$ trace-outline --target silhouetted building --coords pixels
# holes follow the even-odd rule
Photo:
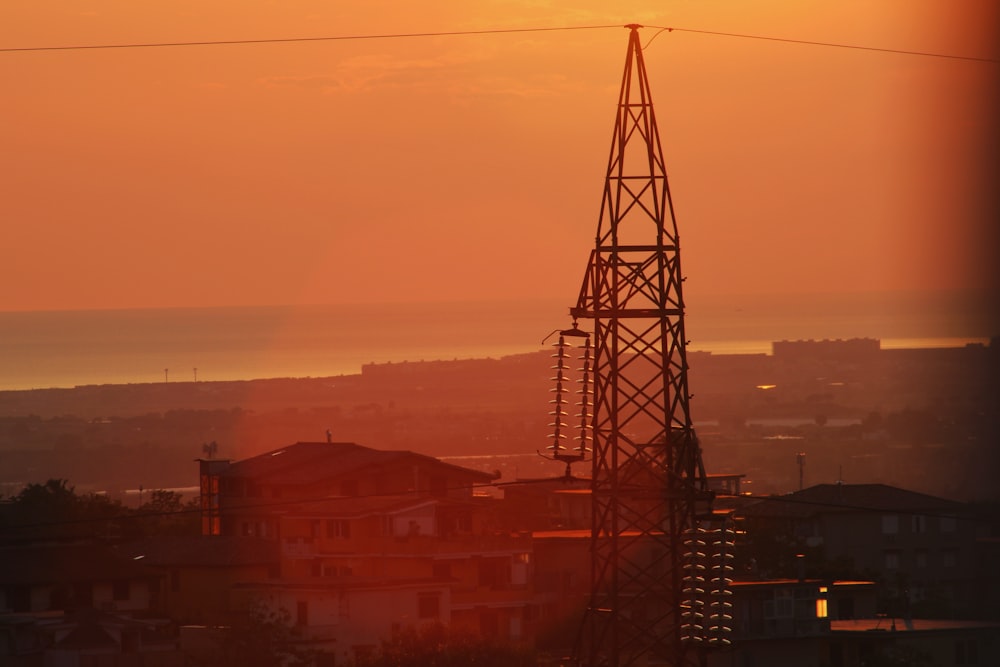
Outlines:
[[[884,597],[896,599],[894,613],[935,617],[967,616],[972,614],[978,585],[974,572],[976,527],[964,504],[881,484],[822,484],[783,496],[765,497],[742,510],[748,532],[764,531],[821,551],[826,561],[847,560],[861,576],[879,579]]]
[[[852,339],[776,341],[772,343],[772,354],[776,361],[784,363],[792,363],[805,360],[816,361],[861,362],[874,360],[880,351],[881,345],[879,339],[865,338],[854,338]]]

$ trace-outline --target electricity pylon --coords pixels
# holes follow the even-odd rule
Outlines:
[[[576,306],[570,312],[574,319],[593,319],[593,359],[591,591],[576,647],[576,663],[589,666],[656,665],[684,666],[701,664],[709,637],[697,605],[704,605],[705,580],[688,576],[705,562],[698,533],[710,509],[711,497],[690,413],[679,240],[637,25],[628,25],[629,41],[596,239]]]

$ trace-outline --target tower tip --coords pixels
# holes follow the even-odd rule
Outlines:
[[[634,24],[626,24],[624,27],[633,31],[634,31],[640,28],[645,27],[640,24],[632,23]]]

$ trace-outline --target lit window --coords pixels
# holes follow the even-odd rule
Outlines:
[[[826,599],[820,598],[816,600],[816,618],[826,618],[828,615],[828,602]]]

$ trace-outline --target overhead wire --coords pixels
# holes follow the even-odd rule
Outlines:
[[[735,33],[685,28],[658,26],[645,26],[660,29],[649,41],[650,42],[662,32],[680,32],[747,39],[770,41],[782,43],[817,46],[904,55],[928,57],[990,63],[1000,63],[1000,59],[935,52],[899,49],[840,43],[786,38],[740,33]]]
[[[580,26],[542,27],[429,32],[369,34],[310,37],[275,38],[232,40],[218,40],[109,44],[29,47],[0,47],[0,52],[24,52],[146,48],[209,46],[247,45],[314,42],[440,37],[523,33],[602,29],[622,26],[614,25],[586,25]]]
[[[772,495],[752,496],[725,494],[716,494],[717,498],[739,499],[749,502],[774,502],[842,510],[890,513],[904,515],[916,515],[939,518],[969,519],[972,512],[958,513],[953,514],[939,511],[911,510],[897,508],[802,499],[784,495]],[[0,524],[0,528],[7,530],[20,530],[60,526],[129,521],[204,513],[205,509],[201,507],[187,508],[176,510],[150,511],[135,510],[125,514],[21,523]],[[341,496],[330,495],[271,500],[230,507],[229,511],[263,510],[289,506],[358,499],[414,497],[424,500],[446,499],[459,500],[471,500],[464,498],[452,498],[421,494],[412,490],[398,493],[376,493]],[[525,480],[476,484],[448,488],[446,491],[478,490],[523,485]],[[561,476],[552,478],[553,481],[566,479]],[[237,496],[237,500],[246,499]]]
[[[596,25],[536,27],[402,33],[384,33],[303,37],[247,39],[133,43],[23,47],[0,47],[0,53],[99,50],[211,46],[253,45],[339,41],[468,36],[606,29],[623,27],[618,24],[600,24]],[[1000,59],[935,52],[891,48],[779,37],[668,26],[640,26],[659,30],[647,42],[644,49],[662,32],[677,32],[805,45],[883,53],[999,64]]]
[[[0,47],[0,53],[99,50],[211,46],[250,45],[366,40],[443,37],[566,31],[622,28],[619,24],[510,28],[454,31],[342,35],[309,37],[133,43],[23,47]],[[640,26],[659,30],[645,43],[644,50],[663,32],[679,32],[736,38],[904,55],[990,63],[1000,63],[1000,59],[931,52],[807,40],[666,26]],[[20,529],[86,523],[130,520],[180,515],[201,512],[201,508],[154,512],[140,512],[110,517],[72,519],[3,526],[8,529]],[[906,513],[899,510],[806,501],[779,496],[760,496],[753,499],[823,506],[844,509]],[[241,510],[334,500],[342,498],[325,496],[321,498],[292,500],[243,506]],[[475,485],[471,488],[493,488],[516,483],[509,482]],[[375,497],[400,494],[374,494],[360,497]]]

